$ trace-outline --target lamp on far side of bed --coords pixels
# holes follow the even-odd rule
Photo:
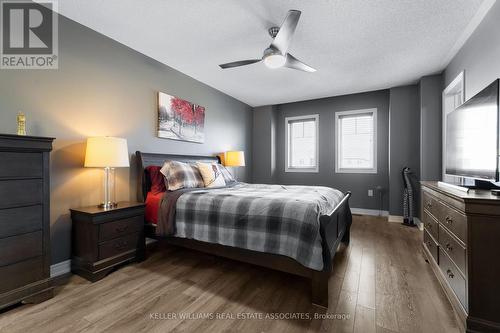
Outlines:
[[[114,137],[92,137],[87,139],[85,160],[84,167],[103,168],[104,170],[104,178],[103,182],[104,196],[104,201],[98,206],[107,209],[118,206],[115,200],[115,168],[122,167],[129,167],[129,159],[127,143],[126,139]]]
[[[245,160],[244,151],[227,151],[225,154],[225,158],[224,165],[228,167],[241,167],[245,166]]]

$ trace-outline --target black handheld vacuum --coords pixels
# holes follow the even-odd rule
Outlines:
[[[403,198],[403,225],[407,226],[416,227],[416,225],[413,219],[414,217],[414,198],[413,189],[410,178],[411,171],[409,167],[405,167],[402,171],[402,176],[404,185]]]

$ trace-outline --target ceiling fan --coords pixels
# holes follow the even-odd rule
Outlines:
[[[271,27],[268,31],[273,39],[273,41],[269,47],[263,51],[263,55],[261,59],[252,59],[239,61],[218,65],[223,69],[238,67],[248,65],[262,61],[263,61],[266,66],[273,69],[283,67],[309,72],[315,72],[316,70],[297,59],[287,52],[292,39],[302,11],[294,10],[289,10],[285,19],[281,26],[282,27]]]

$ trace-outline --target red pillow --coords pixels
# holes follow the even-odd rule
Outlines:
[[[151,185],[150,191],[154,194],[160,193],[166,191],[166,188],[163,175],[160,171],[161,167],[159,166],[149,166],[145,169],[148,176],[149,174],[149,177]]]

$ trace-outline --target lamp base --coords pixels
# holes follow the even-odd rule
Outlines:
[[[118,206],[119,205],[115,202],[108,202],[106,203],[102,203],[98,205],[99,208],[108,209],[114,208]]]

